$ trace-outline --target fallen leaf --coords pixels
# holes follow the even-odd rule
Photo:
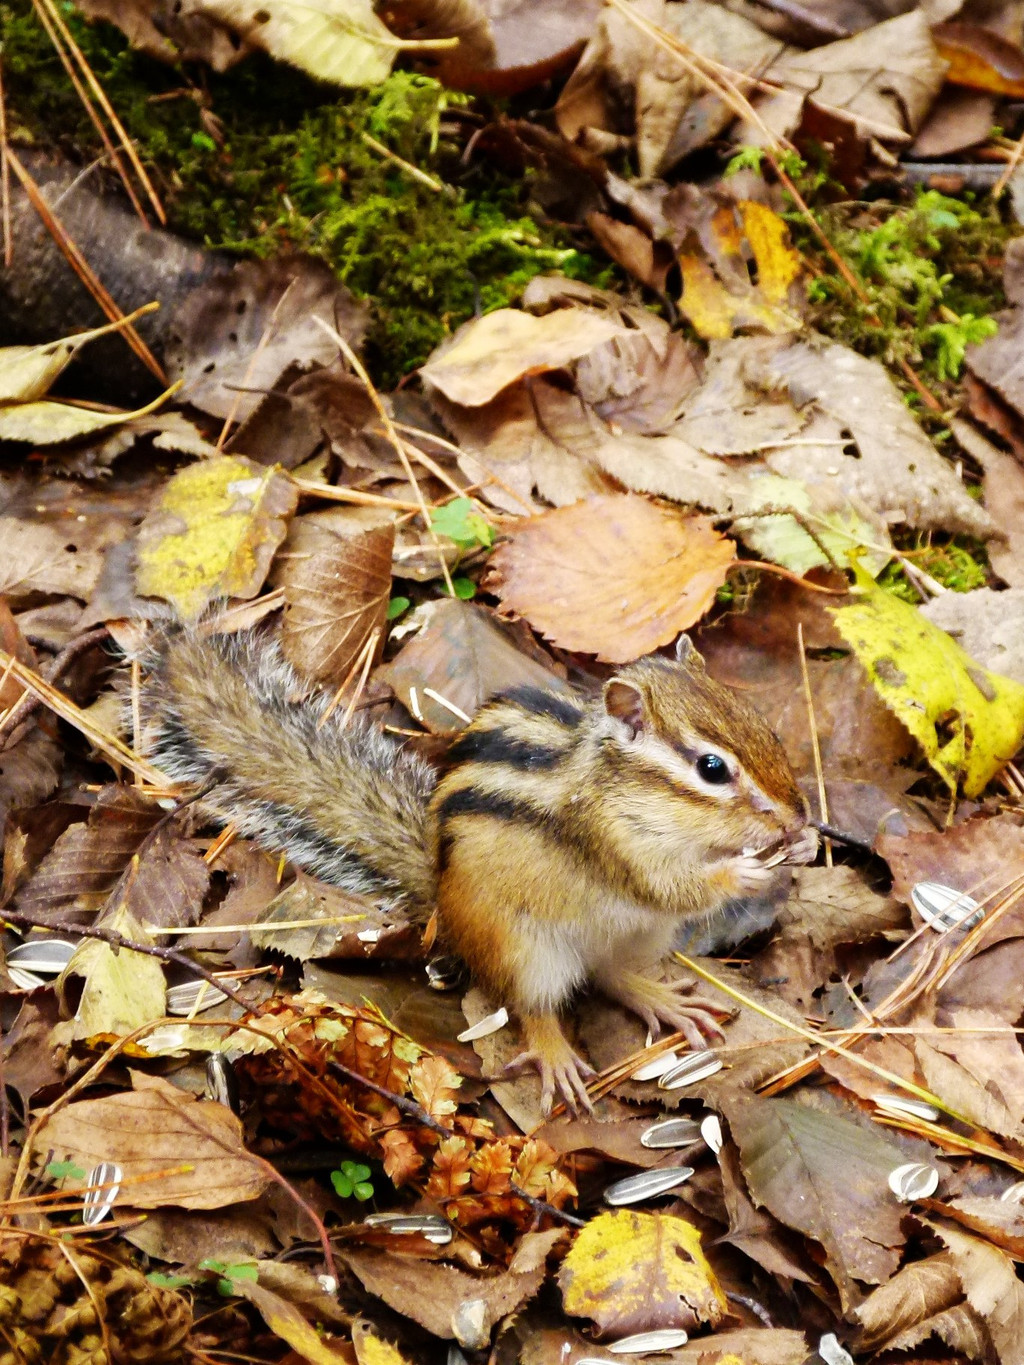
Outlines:
[[[159,1077],[132,1072],[133,1090],[95,1099],[73,1102],[48,1119],[36,1137],[43,1152],[52,1149],[57,1159],[70,1158],[87,1170],[103,1161],[117,1163],[124,1173],[124,1201],[132,1208],[156,1208],[166,1204],[193,1209],[214,1209],[256,1198],[267,1186],[268,1179],[244,1150],[241,1122],[223,1104],[198,1099]],[[190,1170],[131,1183],[132,1178],[173,1171],[185,1165]]]
[[[883,1138],[879,1130],[866,1130],[849,1119],[786,1099],[768,1100],[741,1094],[723,1105],[731,1133],[740,1149],[742,1169],[755,1203],[766,1206],[785,1226],[800,1231],[822,1245],[826,1266],[845,1305],[860,1299],[855,1280],[875,1284],[886,1281],[897,1267],[905,1235],[901,1227],[902,1209],[887,1187],[889,1173],[908,1159],[901,1148]]]
[[[787,243],[787,226],[771,209],[753,201],[740,201],[737,206],[724,205],[714,214],[700,243],[692,233],[678,256],[683,284],[680,308],[701,337],[709,340],[729,338],[740,329],[753,328],[775,334],[793,332],[802,325],[794,286],[801,272],[800,257]]]
[[[1021,1365],[1024,1360],[1024,1288],[1017,1276],[1013,1260],[1002,1251],[983,1240],[963,1233],[949,1226],[928,1223],[932,1229],[946,1246],[962,1283],[969,1304],[984,1321],[989,1331],[1000,1365]]]
[[[379,85],[389,74],[396,55],[404,45],[378,19],[369,0],[305,0],[301,3],[279,3],[269,9],[257,0],[200,0],[198,8],[235,32],[243,41],[295,66],[318,79],[346,87]]]
[[[569,364],[609,341],[627,334],[623,325],[587,309],[563,308],[539,317],[515,309],[500,309],[463,325],[448,342],[438,349],[421,369],[421,378],[451,401],[470,407],[482,406],[515,381]]]
[[[521,1240],[507,1271],[491,1277],[474,1276],[453,1266],[436,1265],[376,1251],[342,1249],[341,1256],[366,1290],[384,1300],[392,1309],[412,1319],[434,1335],[448,1341],[458,1336],[454,1324],[461,1308],[468,1303],[480,1303],[477,1331],[482,1341],[469,1349],[477,1349],[488,1340],[493,1325],[521,1306],[537,1292],[545,1278],[546,1254],[565,1238],[564,1229],[556,1228],[527,1234]]]
[[[859,601],[831,611],[842,637],[853,648],[879,695],[917,740],[934,770],[953,792],[962,780],[965,795],[978,796],[991,778],[1011,760],[1024,738],[1024,686],[980,667],[945,632],[936,627],[914,607],[881,590],[861,569],[856,572]]]
[[[256,409],[263,394],[274,390],[280,377],[293,366],[329,365],[337,359],[338,346],[317,320],[340,332],[354,349],[359,347],[365,324],[365,311],[324,262],[308,257],[277,255],[262,261],[244,261],[204,282],[189,294],[174,317],[165,348],[165,363],[172,378],[182,379],[181,399],[216,417],[242,421]],[[280,5],[274,16],[286,10],[300,18],[304,10],[298,5]]]
[[[946,81],[974,89],[1019,97],[1024,95],[1024,50],[994,30],[974,23],[953,21],[936,24],[931,31],[938,51],[948,64]]]
[[[725,1296],[701,1248],[701,1236],[695,1225],[682,1218],[623,1209],[596,1215],[578,1234],[557,1276],[566,1313],[591,1319],[601,1334],[617,1337],[675,1327],[691,1330],[700,1323],[715,1326],[728,1311]]]
[[[301,676],[339,688],[349,677],[371,636],[376,632],[375,658],[381,654],[392,578],[392,554],[396,535],[391,521],[367,529],[330,513],[300,517],[292,523],[288,537],[277,556],[277,569],[272,581],[284,589],[286,606],[281,634],[281,651]]]
[[[773,64],[767,74],[789,90],[806,93],[831,111],[841,110],[856,123],[860,132],[894,141],[907,140],[907,135],[916,132],[942,87],[947,67],[932,38],[925,11],[916,9],[877,24],[852,37],[820,46],[805,53],[789,52]],[[762,116],[770,116],[760,105]]]
[[[301,1360],[316,1365],[350,1365],[350,1357],[346,1343],[339,1341],[336,1346],[327,1339],[317,1325],[307,1320],[300,1308],[278,1293],[255,1281],[240,1276],[230,1280],[231,1294],[252,1303],[272,1333],[280,1340],[290,1346]],[[388,1356],[367,1356],[367,1362],[384,1364]],[[397,1365],[401,1365],[402,1357],[396,1353],[391,1358]]]
[[[119,1038],[164,1016],[166,986],[162,964],[154,957],[122,948],[117,949],[99,940],[86,938],[79,943],[66,970],[67,974],[84,978],[82,994],[69,1035],[76,1040],[102,1037]],[[103,927],[120,934],[132,941],[150,946],[153,941],[130,912],[122,907],[105,919]]]
[[[471,718],[487,699],[508,687],[527,686],[569,690],[563,678],[517,647],[514,634],[482,606],[451,599],[430,603],[422,613],[424,626],[402,649],[393,661],[377,671],[376,677],[390,684],[406,708],[434,733],[450,734],[462,728],[466,716]]]
[[[255,596],[264,582],[273,555],[285,537],[288,521],[296,505],[298,493],[291,481],[277,472],[236,456],[223,457],[183,468],[165,484],[157,505],[139,528],[136,588],[140,594],[169,600],[183,618],[195,618],[213,599],[232,596],[247,598]]]
[[[487,584],[507,610],[525,617],[540,633],[565,648],[593,654],[607,661],[619,663],[635,659],[669,642],[707,612],[735,554],[733,543],[716,534],[709,519],[689,516],[632,494],[599,497],[521,521],[491,558]]]

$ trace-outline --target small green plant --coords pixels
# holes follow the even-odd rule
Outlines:
[[[64,1179],[85,1180],[87,1172],[81,1168],[72,1160],[52,1161],[48,1163],[45,1169],[48,1176],[55,1181]]]
[[[367,1166],[347,1160],[342,1162],[339,1169],[331,1172],[331,1180],[335,1191],[340,1198],[355,1198],[361,1202],[365,1202],[373,1196],[373,1187],[371,1181],[371,1170]]]
[[[729,178],[744,170],[751,170],[758,173],[762,171],[766,151],[761,147],[752,145],[744,145],[728,162],[723,173],[724,178]]]
[[[461,551],[468,551],[478,548],[488,548],[493,544],[494,534],[492,527],[470,498],[459,497],[431,511],[431,527],[438,535],[442,535],[455,542]]]
[[[402,596],[394,596],[389,601],[386,615],[386,619],[389,623],[395,621],[407,611],[411,605],[411,601],[408,597]]]
[[[928,326],[923,332],[923,341],[935,347],[934,367],[940,380],[957,378],[961,372],[967,346],[978,343],[997,333],[998,325],[992,317],[975,318],[970,312],[960,316],[952,315],[950,320]]]
[[[476,596],[476,585],[470,578],[460,576],[452,578],[452,587],[454,591],[454,596],[461,600],[470,600]],[[447,586],[445,585],[442,590],[447,595]]]
[[[232,1263],[213,1258],[206,1258],[199,1262],[199,1269],[210,1271],[220,1276],[217,1285],[218,1293],[227,1298],[235,1293],[234,1283],[242,1280],[253,1282],[258,1282],[258,1267],[252,1262]]]

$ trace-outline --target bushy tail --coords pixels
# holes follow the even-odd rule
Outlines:
[[[382,895],[418,918],[428,915],[435,899],[435,873],[426,830],[426,804],[435,782],[432,769],[369,723],[354,717],[343,730],[340,710],[323,721],[328,698],[297,701],[303,686],[272,640],[253,634],[205,635],[192,628],[169,632],[156,646],[152,673],[142,693],[145,730],[153,761],[172,779],[209,788],[202,805],[270,850],[281,851],[306,870],[351,892]]]

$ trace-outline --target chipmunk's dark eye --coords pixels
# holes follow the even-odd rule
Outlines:
[[[711,784],[723,784],[729,782],[731,778],[729,767],[725,760],[716,754],[709,753],[700,756],[696,762],[696,769],[701,778]]]

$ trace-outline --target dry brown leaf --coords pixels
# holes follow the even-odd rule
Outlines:
[[[515,309],[501,309],[464,324],[451,339],[436,350],[420,371],[424,382],[452,401],[468,407],[480,407],[511,384],[528,376],[563,367],[616,338],[627,336],[625,325],[586,309],[564,308],[539,317]]]
[[[49,912],[59,919],[59,909],[67,902],[82,897],[103,897],[110,891],[131,857],[164,814],[155,803],[141,796],[131,788],[111,786],[101,790],[85,824],[74,824],[61,835],[18,895],[17,907],[24,912],[45,915]]]
[[[1001,1365],[1022,1365],[1024,1361],[1024,1288],[1017,1276],[1013,1260],[1002,1251],[984,1240],[970,1236],[950,1226],[929,1224],[948,1249],[970,1305],[985,1322]]]
[[[242,419],[255,410],[262,396],[292,364],[328,364],[337,357],[337,346],[314,319],[318,318],[343,334],[352,346],[358,346],[364,325],[364,312],[325,264],[307,257],[289,258],[277,256],[265,261],[245,261],[194,290],[176,315],[164,358],[170,376],[185,380],[180,397],[214,417]]]
[[[905,1235],[901,1227],[901,1210],[887,1187],[889,1173],[908,1158],[878,1130],[866,1130],[847,1118],[816,1110],[792,1100],[766,1100],[743,1094],[724,1106],[730,1130],[740,1149],[743,1172],[755,1202],[768,1208],[783,1224],[813,1238],[824,1250],[825,1264],[847,1306],[859,1300],[860,1291],[855,1282],[882,1283],[896,1270]]]
[[[132,1076],[134,1089],[101,1098],[74,1102],[48,1119],[37,1136],[37,1149],[72,1159],[87,1169],[102,1162],[114,1162],[123,1169],[125,1180],[189,1166],[188,1171],[129,1184],[123,1195],[124,1203],[137,1208],[155,1208],[168,1204],[193,1209],[213,1209],[256,1198],[267,1186],[269,1180],[244,1150],[241,1122],[221,1103],[201,1100],[158,1077],[135,1072]]]
[[[366,529],[335,513],[305,516],[292,523],[287,539],[277,558],[278,569],[272,581],[284,589],[286,605],[281,638],[282,652],[302,677],[338,687],[347,679],[372,634],[376,632],[375,656],[381,653],[391,582],[394,525],[390,522]]]
[[[927,1323],[930,1318],[962,1302],[961,1283],[950,1254],[943,1252],[904,1267],[885,1284],[874,1290],[853,1312],[864,1330],[862,1344],[866,1347],[876,1347],[888,1343],[899,1334]]]
[[[476,1277],[452,1266],[436,1265],[374,1250],[342,1250],[342,1258],[368,1291],[384,1300],[394,1310],[410,1318],[442,1340],[457,1338],[467,1349],[477,1349],[488,1341],[493,1325],[523,1304],[536,1293],[545,1279],[545,1261],[549,1252],[566,1236],[564,1229],[556,1228],[536,1233],[527,1233],[521,1240],[507,1271],[491,1277]],[[461,1326],[460,1309],[470,1303],[482,1305],[477,1330],[480,1339],[470,1342]]]
[[[521,685],[549,688],[567,688],[562,678],[538,661],[536,648],[531,654],[518,647],[514,632],[497,621],[492,613],[478,605],[451,599],[430,603],[422,612],[424,627],[407,643],[393,662],[378,670],[375,677],[390,684],[407,709],[433,732],[449,734],[463,727],[461,715],[472,717],[485,701],[499,691]]]
[[[845,112],[866,135],[881,135],[888,140],[903,141],[920,126],[942,87],[946,66],[933,41],[926,12],[918,8],[868,28],[853,37],[817,47],[806,53],[790,52],[772,64],[768,75],[789,90],[813,96],[817,104]],[[772,114],[761,105],[761,111],[769,120]]]
[[[492,557],[487,586],[499,596],[505,610],[525,617],[539,632],[564,648],[594,654],[605,661],[620,663],[635,659],[671,641],[706,612],[724,581],[736,547],[717,533],[708,519],[690,516],[627,493],[594,498],[522,521]]]
[[[98,526],[94,520],[87,527],[62,525],[41,521],[31,521],[10,517],[0,517],[0,541],[5,549],[0,570],[0,591],[13,603],[38,593],[68,594],[83,601],[87,601],[99,580],[105,546],[124,536],[124,526],[111,522]]]

